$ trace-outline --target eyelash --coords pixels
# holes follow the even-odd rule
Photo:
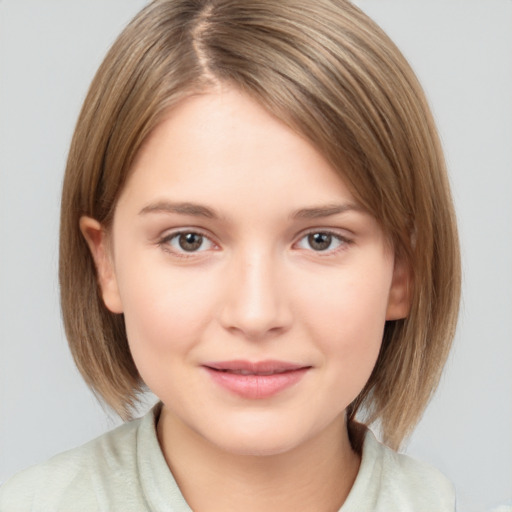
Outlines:
[[[316,251],[312,249],[310,250],[320,256],[324,257],[328,257],[336,254],[341,251],[345,250],[347,247],[353,243],[353,240],[336,232],[329,230],[321,230],[311,230],[303,234],[299,240],[299,242],[305,239],[311,235],[326,235],[335,239],[339,242],[339,246],[334,249],[329,249]]]
[[[176,239],[178,240],[181,235],[197,235],[202,237],[202,242],[207,241],[212,245],[216,245],[211,239],[211,238],[199,230],[195,229],[191,229],[183,230],[184,229],[167,234],[158,241],[158,245],[165,251],[177,257],[182,258],[191,258],[199,253],[205,251],[193,251],[177,250],[171,249],[170,244],[172,240]]]
[[[167,234],[158,241],[158,245],[165,251],[179,258],[193,258],[198,254],[206,251],[195,251],[175,250],[170,248],[170,242],[175,239],[178,240],[181,235],[197,235],[202,237],[201,246],[206,239],[211,244],[216,246],[209,236],[198,230],[188,229],[190,230],[180,230]],[[334,255],[344,250],[354,241],[331,230],[320,230],[311,230],[303,234],[294,245],[299,243],[311,235],[326,235],[333,238],[339,242],[339,246],[334,249],[316,250],[312,249],[304,249],[317,254],[322,257],[326,257]]]

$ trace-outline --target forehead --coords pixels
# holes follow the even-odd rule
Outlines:
[[[260,210],[272,203],[300,207],[303,201],[318,203],[339,202],[340,198],[352,202],[356,202],[341,177],[310,142],[275,117],[248,96],[233,88],[224,87],[213,92],[193,95],[183,100],[170,110],[165,118],[154,130],[141,148],[132,167],[131,174],[120,201],[134,195],[154,200],[160,196],[170,195],[177,199],[192,199],[205,202],[221,199],[226,206],[243,199],[246,205]]]

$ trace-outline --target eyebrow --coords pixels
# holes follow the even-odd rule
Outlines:
[[[166,201],[158,201],[148,205],[142,209],[138,214],[141,215],[152,213],[174,213],[186,215],[204,217],[212,219],[217,219],[221,217],[216,211],[203,205],[187,202],[180,202],[178,203]]]
[[[173,213],[207,218],[212,219],[218,219],[222,217],[214,209],[197,203],[185,202],[158,201],[145,206],[138,214],[143,215],[153,213]],[[346,203],[342,204],[332,204],[299,209],[291,213],[290,218],[295,219],[314,219],[323,218],[351,211],[357,211],[362,212],[366,211],[359,205],[354,203]]]
[[[322,218],[344,213],[350,211],[364,212],[365,211],[363,207],[354,203],[345,203],[343,204],[336,204],[300,209],[295,211],[291,214],[291,218],[296,219],[313,219]]]

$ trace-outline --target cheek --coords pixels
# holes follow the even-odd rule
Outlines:
[[[373,269],[369,272],[352,270],[345,273],[341,270],[338,274],[334,273],[328,279],[305,281],[302,286],[301,301],[301,310],[310,312],[309,317],[321,319],[318,323],[324,326],[325,331],[334,333],[340,330],[352,329],[356,332],[369,334],[382,331],[386,314],[391,277],[391,271]]]
[[[128,341],[132,355],[142,375],[144,366],[163,364],[166,359],[178,354],[188,354],[201,339],[201,333],[211,317],[212,301],[212,284],[204,279],[199,279],[186,271],[173,269],[168,265],[146,263],[140,266],[134,265],[130,268],[120,269],[119,274],[121,300],[123,304]]]
[[[308,301],[303,301],[300,307],[309,336],[315,340],[324,357],[324,364],[331,367],[330,377],[339,385],[342,379],[344,387],[353,389],[354,397],[358,394],[371,374],[380,350],[385,322],[389,290],[392,272],[388,264],[383,267],[378,265],[352,270],[346,274],[341,272],[328,281],[324,281],[322,288],[315,286],[313,282],[305,283],[303,291],[308,294]]]

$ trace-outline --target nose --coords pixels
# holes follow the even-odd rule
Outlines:
[[[274,337],[285,332],[290,328],[292,320],[292,314],[286,288],[286,284],[279,266],[271,257],[262,254],[256,255],[254,253],[249,256],[240,256],[236,262],[231,262],[230,271],[226,277],[226,288],[220,314],[220,321],[224,328],[235,334],[239,335],[251,340],[261,340]]]

